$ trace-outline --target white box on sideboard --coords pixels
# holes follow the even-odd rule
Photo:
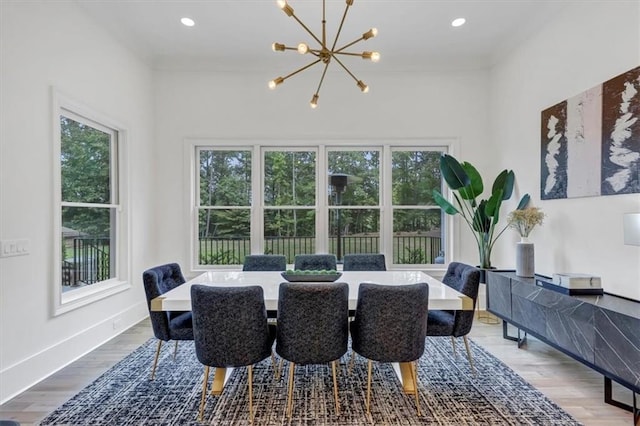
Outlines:
[[[601,279],[602,278],[587,274],[575,273],[553,273],[553,283],[554,283],[563,287],[575,289],[580,288],[601,288]]]

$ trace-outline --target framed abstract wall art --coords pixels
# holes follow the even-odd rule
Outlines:
[[[541,200],[619,194],[640,193],[640,66],[546,109],[541,114]]]

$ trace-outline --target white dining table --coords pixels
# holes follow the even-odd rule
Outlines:
[[[231,271],[217,270],[205,272],[191,279],[184,284],[156,298],[151,301],[151,311],[191,311],[191,297],[190,293],[191,285],[196,284],[223,287],[237,285],[257,285],[263,287],[266,310],[277,310],[279,284],[286,281],[279,272],[263,271]],[[389,285],[400,285],[424,282],[429,285],[429,309],[446,310],[473,310],[473,303],[472,299],[445,285],[436,279],[421,271],[406,270],[404,271],[344,271],[336,282],[346,282],[349,286],[349,309],[354,310],[357,304],[358,288],[361,283],[375,283]]]
[[[191,285],[196,284],[221,287],[240,285],[244,286],[255,285],[262,287],[264,292],[265,306],[267,310],[277,310],[279,286],[282,282],[286,282],[280,272],[262,271],[242,271],[218,270],[204,272],[183,284],[151,300],[151,311],[191,311]],[[349,286],[349,310],[356,310],[358,288],[361,283],[373,283],[389,285],[401,285],[425,282],[429,287],[429,309],[444,310],[474,310],[472,299],[447,286],[438,280],[421,271],[407,270],[397,271],[343,271],[341,276],[335,282],[346,282]],[[411,394],[415,392],[413,385],[411,366],[408,362],[394,365],[406,393]],[[211,393],[219,395],[222,391],[225,383],[233,369],[216,368]]]

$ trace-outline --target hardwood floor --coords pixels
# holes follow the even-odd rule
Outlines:
[[[604,403],[603,398],[603,376],[597,373],[534,338],[528,337],[528,344],[518,349],[515,342],[503,339],[501,325],[491,325],[475,320],[470,337],[502,361],[582,423],[588,426],[631,426],[633,421],[631,413]],[[23,425],[32,425],[82,389],[114,364],[151,337],[152,333],[149,321],[145,320],[97,349],[4,404],[0,406],[0,418],[16,420]],[[614,398],[631,402],[631,392],[621,387],[614,387]]]

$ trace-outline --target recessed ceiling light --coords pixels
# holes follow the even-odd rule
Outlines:
[[[181,17],[181,23],[186,26],[188,27],[192,27],[195,25],[195,21],[192,19],[187,17],[183,17],[182,19]]]
[[[457,18],[452,21],[451,24],[454,27],[459,27],[465,24],[466,20],[465,18]]]

